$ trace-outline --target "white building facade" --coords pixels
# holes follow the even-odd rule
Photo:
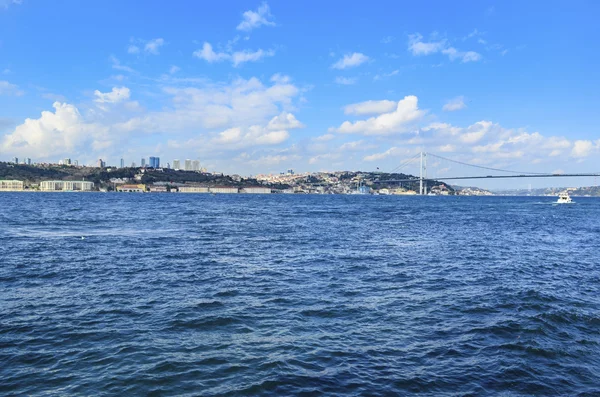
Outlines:
[[[23,191],[24,187],[24,185],[23,181],[15,180],[0,180],[0,191]]]
[[[40,190],[45,192],[66,191],[92,191],[94,187],[94,183],[87,181],[43,181],[40,185]]]

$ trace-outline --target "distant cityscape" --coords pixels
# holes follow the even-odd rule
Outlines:
[[[115,168],[151,168],[156,169],[163,168],[186,171],[206,172],[206,169],[202,168],[199,160],[184,159],[183,166],[181,166],[182,162],[178,159],[173,160],[173,163],[167,163],[161,167],[160,157],[154,156],[150,156],[147,163],[146,158],[141,158],[139,167],[135,161],[126,166],[125,158],[120,158],[119,165]],[[29,157],[21,159],[17,157],[13,157],[11,163],[19,165],[61,165],[78,167],[80,164],[78,160],[73,160],[70,158],[59,159],[56,163],[46,163],[48,162],[38,163],[34,162]],[[109,168],[113,166],[107,165],[106,161],[102,159],[98,159],[92,167],[105,168]]]

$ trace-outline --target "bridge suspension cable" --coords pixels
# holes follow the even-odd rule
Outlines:
[[[476,168],[495,171],[509,173],[524,175],[524,174],[535,175],[543,175],[547,173],[531,172],[520,171],[508,170],[500,169],[496,168],[481,166],[467,163],[455,160],[449,159],[444,157],[429,153],[426,155],[433,157],[443,160],[459,164]]]
[[[416,154],[402,163],[398,166],[392,170],[391,169],[390,174],[396,173],[398,171],[412,162],[416,160],[420,157],[421,153],[418,153]]]

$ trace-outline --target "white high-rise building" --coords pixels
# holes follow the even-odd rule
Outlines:
[[[192,171],[192,163],[190,159],[186,159],[185,162],[185,170],[188,171]]]
[[[192,170],[195,171],[199,171],[200,169],[200,162],[198,160],[194,160],[192,163]]]
[[[120,168],[124,168],[125,167],[125,163],[123,158],[121,158],[120,161]]]
[[[180,160],[176,159],[174,160],[173,161],[173,169],[178,170],[181,168],[180,164]]]

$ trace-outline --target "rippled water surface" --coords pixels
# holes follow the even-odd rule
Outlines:
[[[261,195],[12,194],[0,194],[0,395],[279,395],[283,396],[484,395],[600,395],[600,199],[578,198],[575,205],[551,206],[552,198],[511,198]]]

